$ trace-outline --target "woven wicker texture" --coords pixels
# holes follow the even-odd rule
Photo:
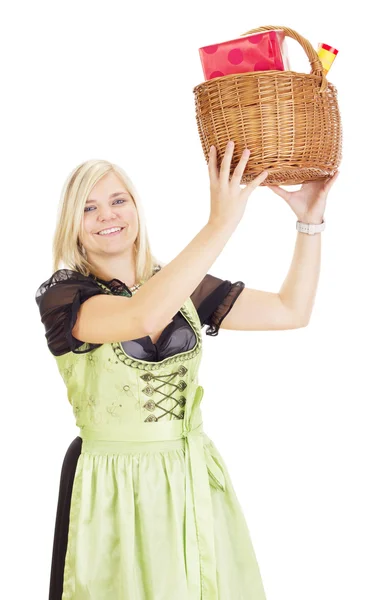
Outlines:
[[[319,57],[309,41],[291,29],[281,26],[265,26],[248,31],[241,36],[278,29],[301,44],[309,60],[311,67],[311,74],[288,71],[262,71],[223,76],[206,81],[194,88],[197,126],[205,158],[208,163],[210,145],[216,146],[218,169],[223,158],[228,140],[236,142],[230,171],[231,176],[240,159],[243,150],[246,146],[252,151],[240,184],[245,184],[265,169],[270,173],[261,185],[296,185],[307,181],[324,179],[337,171],[342,157],[342,127],[335,86],[328,82]]]

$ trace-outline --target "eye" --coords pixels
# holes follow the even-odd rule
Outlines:
[[[116,202],[123,202],[123,203],[127,201],[124,199],[117,199],[112,203],[114,204]],[[90,212],[89,208],[95,208],[92,206],[90,207],[85,207],[84,212]]]

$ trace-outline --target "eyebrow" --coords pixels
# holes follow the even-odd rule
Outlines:
[[[110,195],[109,198],[113,198],[124,194],[130,195],[130,193],[125,191],[120,191],[122,192],[116,192]],[[97,201],[96,200],[90,199],[86,201],[86,204],[92,203]]]

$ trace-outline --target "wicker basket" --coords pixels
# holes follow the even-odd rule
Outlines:
[[[288,36],[298,41],[306,52],[311,66],[311,74],[288,71],[262,71],[229,75],[208,80],[194,88],[197,126],[207,164],[211,145],[216,146],[218,169],[224,156],[227,141],[231,139],[235,142],[234,152],[230,171],[231,176],[240,159],[242,151],[246,146],[252,151],[240,184],[245,184],[264,170],[269,170],[269,175],[261,185],[296,185],[307,181],[324,179],[335,172],[338,168],[342,157],[342,128],[335,86],[327,81],[320,59],[310,42],[291,29],[281,26],[265,26],[248,31],[241,36],[280,28]]]

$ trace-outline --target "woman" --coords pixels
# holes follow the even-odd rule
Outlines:
[[[55,357],[81,434],[68,447],[62,469],[54,541],[49,600],[265,600],[265,593],[247,525],[223,459],[203,428],[200,405],[204,391],[197,381],[202,352],[201,328],[207,323],[206,335],[217,335],[219,328],[236,329],[288,329],[308,324],[319,271],[320,236],[299,233],[292,265],[280,295],[246,289],[243,282],[224,281],[207,273],[242,218],[250,193],[267,178],[265,171],[240,190],[240,181],[250,154],[246,148],[231,178],[232,141],[227,147],[218,173],[215,148],[211,148],[208,165],[210,178],[211,208],[208,222],[181,253],[166,266],[160,266],[151,253],[140,201],[132,182],[122,169],[105,161],[89,161],[78,166],[68,179],[63,192],[54,242],[54,274],[37,289],[36,296],[49,349]],[[289,193],[275,186],[270,187],[287,201],[300,221],[321,224],[327,194],[337,175],[325,182],[305,183],[300,191]],[[57,270],[61,261],[69,267]]]

